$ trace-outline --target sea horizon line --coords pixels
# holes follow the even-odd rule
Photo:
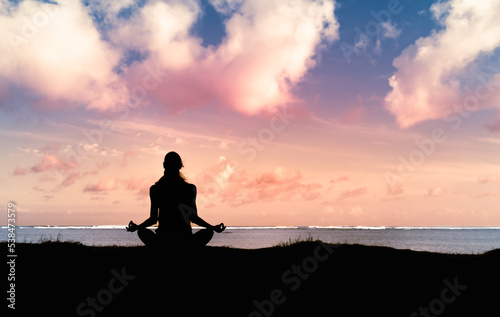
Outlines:
[[[499,230],[500,226],[455,226],[451,225],[449,226],[444,225],[436,226],[360,226],[318,226],[314,225],[308,226],[302,226],[298,225],[294,226],[282,226],[278,225],[276,226],[227,226],[226,229],[233,230],[270,229],[328,229],[351,230],[417,230],[421,229],[426,230],[448,230],[446,229],[455,230],[459,229],[470,230],[479,229],[481,230],[488,229]],[[52,229],[124,229],[126,225],[18,225],[17,228]],[[9,227],[2,224],[1,229],[6,229]],[[193,229],[197,229],[202,227],[193,226]],[[154,229],[155,227],[150,227]]]

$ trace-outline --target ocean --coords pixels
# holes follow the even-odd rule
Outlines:
[[[495,249],[500,248],[500,227],[320,227],[312,226],[300,227],[227,227],[223,233],[215,234],[209,246],[227,246],[235,248],[251,249],[271,247],[281,243],[311,237],[328,243],[357,244],[380,246],[386,246],[401,249],[447,253],[473,254],[482,253]],[[16,242],[36,243],[44,241],[76,241],[88,246],[137,246],[142,244],[136,233],[127,232],[123,226],[19,226],[16,229]],[[7,227],[3,225],[0,234],[0,241],[7,241]]]

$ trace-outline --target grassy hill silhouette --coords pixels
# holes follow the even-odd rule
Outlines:
[[[93,247],[67,242],[47,242],[39,244],[16,243],[16,312],[34,312],[38,315],[63,316],[211,316],[257,317],[286,316],[427,316],[487,316],[496,312],[500,281],[500,249],[477,255],[440,254],[371,246],[325,244],[319,241],[307,241],[293,244],[252,250],[223,247],[205,247],[199,254],[180,254],[141,247]],[[6,242],[1,247],[6,250]]]

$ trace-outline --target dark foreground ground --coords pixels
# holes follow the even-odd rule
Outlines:
[[[500,249],[480,255],[450,255],[357,245],[333,245],[316,242],[303,242],[291,246],[249,250],[215,247],[207,247],[195,255],[176,255],[171,252],[155,252],[144,247],[90,247],[69,243],[16,244],[16,314],[27,316],[229,316],[239,317],[300,316],[469,316],[499,316],[500,286]],[[6,243],[1,243],[2,250],[6,250]],[[10,302],[3,300],[5,307]]]

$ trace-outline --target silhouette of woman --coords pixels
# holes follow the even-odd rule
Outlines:
[[[181,249],[205,246],[213,237],[214,231],[219,233],[224,231],[225,227],[223,223],[213,226],[208,223],[198,216],[196,205],[196,197],[197,191],[195,185],[187,183],[183,175],[180,170],[183,166],[181,158],[176,152],[170,152],[166,154],[163,164],[164,170],[164,176],[159,179],[154,185],[150,187],[150,196],[151,204],[150,217],[142,223],[138,225],[131,221],[126,229],[130,232],[138,231],[138,236],[145,245],[154,247],[161,246],[170,246]],[[206,228],[200,230],[194,234],[192,233],[191,222]],[[158,223],[158,227],[155,233],[147,228],[147,227]]]

